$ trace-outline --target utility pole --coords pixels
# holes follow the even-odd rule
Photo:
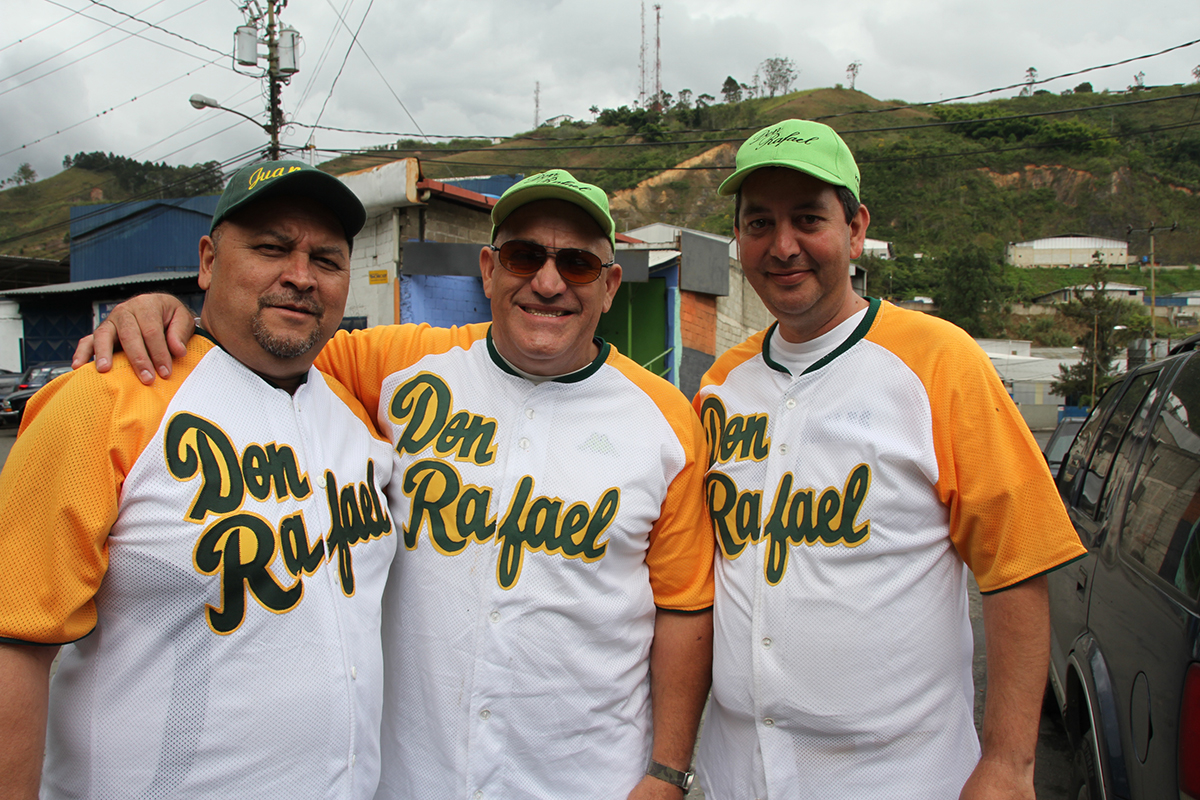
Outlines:
[[[536,129],[540,123],[540,81],[535,82],[535,91],[534,95],[535,105],[535,119],[534,128]]]
[[[234,70],[241,74],[267,80],[268,122],[264,124],[247,116],[267,133],[270,141],[267,150],[270,160],[278,160],[281,152],[280,135],[285,124],[281,101],[282,88],[298,70],[297,55],[299,33],[290,26],[279,27],[278,13],[286,4],[286,0],[266,0],[264,13],[258,0],[248,0],[240,5],[247,21],[236,29],[234,40]],[[240,112],[220,106],[216,101],[201,95],[194,95],[191,101],[195,108],[218,108],[244,116]],[[266,45],[266,71],[259,72],[259,62],[263,59],[259,51],[259,45]],[[255,72],[243,72],[239,67],[255,68]]]
[[[1133,233],[1148,233],[1150,241],[1150,271],[1151,281],[1150,294],[1151,320],[1149,361],[1155,361],[1156,329],[1156,265],[1155,242],[1155,230],[1164,230],[1169,233],[1177,229],[1179,223],[1175,222],[1168,228],[1157,226],[1152,220],[1146,229],[1134,229],[1131,223],[1127,227],[1127,243]]]
[[[267,0],[267,25],[266,30],[268,54],[269,117],[268,131],[270,135],[269,159],[273,161],[280,158],[279,135],[282,124],[281,91],[282,85],[280,81],[278,43],[276,36],[274,0]]]

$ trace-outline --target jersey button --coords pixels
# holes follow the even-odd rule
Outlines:
[[[498,611],[492,611],[489,615],[489,619],[494,623],[498,622],[500,619],[500,615]]]
[[[775,725],[775,721],[771,718],[765,718],[762,723],[767,727],[772,727]]]
[[[528,419],[533,419],[535,415],[534,409],[528,408],[525,412]]]
[[[481,719],[486,720],[490,718],[491,714],[490,710],[484,709],[480,711],[479,715]]]
[[[356,666],[351,666],[350,673],[352,680],[356,680],[357,676],[357,671]]]
[[[772,641],[769,637],[762,639],[762,647],[769,649],[772,645]]]
[[[316,482],[318,487],[322,489],[326,488],[326,482],[325,478],[323,474],[318,476]]]
[[[782,456],[787,454],[787,447],[786,443],[784,443],[779,445],[779,452]]]
[[[796,401],[792,398],[786,399],[785,405],[787,409],[794,409],[796,405]]]
[[[524,450],[528,450],[530,446],[530,442],[527,438],[523,438],[519,440],[519,444],[520,448]]]
[[[474,800],[481,800],[483,797],[483,792],[477,789],[473,794]]]

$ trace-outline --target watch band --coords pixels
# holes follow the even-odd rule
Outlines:
[[[680,771],[650,759],[646,772],[647,775],[674,785],[686,792],[691,788],[695,775],[694,770]]]

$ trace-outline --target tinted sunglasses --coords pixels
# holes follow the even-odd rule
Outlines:
[[[575,248],[555,248],[524,240],[510,240],[497,247],[489,244],[490,249],[498,253],[501,265],[515,275],[525,277],[534,275],[540,270],[549,256],[554,255],[556,269],[567,284],[584,285],[594,282],[605,268],[613,265],[616,260],[603,263],[599,257],[588,251]]]

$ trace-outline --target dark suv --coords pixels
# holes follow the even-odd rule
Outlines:
[[[1077,435],[1058,476],[1058,488],[1088,555],[1049,575],[1052,631],[1050,678],[1074,752],[1072,798],[1200,798],[1200,534],[1200,352],[1194,352],[1199,335],[1178,346],[1168,358],[1133,370],[1106,392]]]

